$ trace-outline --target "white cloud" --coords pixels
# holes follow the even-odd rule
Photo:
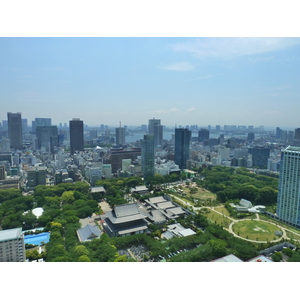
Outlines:
[[[300,38],[260,38],[252,38],[248,37],[244,38],[236,38],[238,37],[228,38],[221,37],[219,38],[201,38],[190,40],[187,42],[179,43],[171,45],[171,46],[174,51],[187,52],[192,54],[199,58],[206,58],[210,57],[217,58],[230,58],[240,56],[258,54],[270,52],[279,50],[295,45],[300,44]]]
[[[176,63],[169,65],[163,66],[159,66],[158,68],[166,70],[177,71],[190,71],[194,69],[195,67],[196,66],[188,62],[178,62],[180,63]]]
[[[191,108],[187,110],[187,112],[191,112],[196,111],[196,108]]]

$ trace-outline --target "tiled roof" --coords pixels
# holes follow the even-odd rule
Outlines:
[[[92,226],[89,224],[88,224],[83,228],[82,228],[77,231],[81,241],[90,240],[90,239],[100,237],[101,233],[101,232],[97,226]]]

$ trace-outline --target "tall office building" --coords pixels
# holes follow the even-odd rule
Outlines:
[[[270,156],[270,148],[260,147],[255,147],[251,149],[252,157],[253,167],[257,167],[262,169],[266,169],[268,164],[268,160]]]
[[[142,173],[145,181],[147,181],[150,177],[154,176],[154,163],[155,159],[154,148],[154,136],[152,135],[144,135],[144,139],[142,140],[141,141],[141,163]]]
[[[294,132],[294,138],[295,140],[300,141],[300,128],[296,128]]]
[[[154,135],[154,126],[157,125],[161,125],[161,120],[159,119],[152,118],[154,119],[149,119],[148,132],[148,134]]]
[[[278,217],[284,221],[292,225],[296,226],[300,226],[300,147],[288,146],[281,154],[280,173],[278,189],[277,208],[276,212]]]
[[[276,127],[276,131],[275,138],[278,139],[282,136],[281,135],[282,129],[278,127]]]
[[[116,144],[117,146],[124,145],[125,145],[125,128],[119,127],[117,128],[116,129]]]
[[[0,180],[5,180],[6,179],[6,175],[5,166],[4,165],[0,165]]]
[[[255,139],[255,134],[253,132],[249,132],[247,136],[247,140],[250,141],[254,141]]]
[[[38,147],[40,150],[43,146],[48,152],[54,153],[54,148],[59,146],[58,139],[58,129],[56,125],[52,125],[54,126],[37,126],[36,129],[36,135],[38,139]]]
[[[24,133],[28,133],[28,126],[27,119],[22,119],[22,131],[23,135]]]
[[[209,130],[208,130],[204,128],[203,128],[199,130],[198,133],[198,141],[200,142],[204,142],[205,140],[209,140]]]
[[[156,125],[155,124],[153,129],[154,141],[154,146],[155,148],[160,145],[161,147],[163,143],[163,125],[157,124]]]
[[[22,232],[22,228],[20,227],[21,228],[17,228],[5,230],[1,230],[0,233],[0,262],[24,262],[26,259],[24,239],[24,235]]]
[[[32,132],[35,133],[36,133],[36,130],[37,126],[49,126],[53,125],[51,123],[51,118],[35,118],[34,122],[33,120],[32,123]]]
[[[192,132],[187,129],[181,128],[176,128],[175,131],[175,154],[174,161],[175,159],[175,164],[179,165],[179,168],[182,169],[186,168],[186,163],[189,158],[189,149],[191,138],[191,133]]]
[[[13,149],[18,150],[16,149],[21,149],[23,144],[22,139],[22,122],[21,113],[13,113],[9,112],[7,113],[8,121],[8,135],[10,142],[10,147]]]
[[[84,151],[84,140],[83,121],[78,118],[72,118],[74,119],[69,121],[70,133],[70,150],[72,156],[75,152],[76,151]]]

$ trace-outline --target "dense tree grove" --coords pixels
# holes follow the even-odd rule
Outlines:
[[[204,168],[198,169],[203,179],[204,180],[196,180],[197,184],[207,189],[212,192],[216,193],[218,201],[224,203],[229,200],[239,199],[243,198],[251,201],[254,205],[259,204],[267,206],[274,205],[277,200],[278,178],[274,177],[275,176],[259,175],[254,173],[245,168],[234,168],[215,166],[212,168]]]

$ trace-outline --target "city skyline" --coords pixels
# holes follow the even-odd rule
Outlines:
[[[0,38],[2,65],[0,76],[3,86],[0,92],[1,106],[0,119],[5,121],[7,112],[22,112],[22,118],[30,119],[51,117],[53,124],[66,123],[74,118],[79,118],[90,126],[98,126],[104,124],[115,126],[121,122],[125,125],[138,126],[145,124],[152,118],[161,119],[163,124],[167,126],[199,124],[206,125],[229,124],[295,128],[299,127],[297,112],[300,108],[298,99],[299,91],[300,38]]]

